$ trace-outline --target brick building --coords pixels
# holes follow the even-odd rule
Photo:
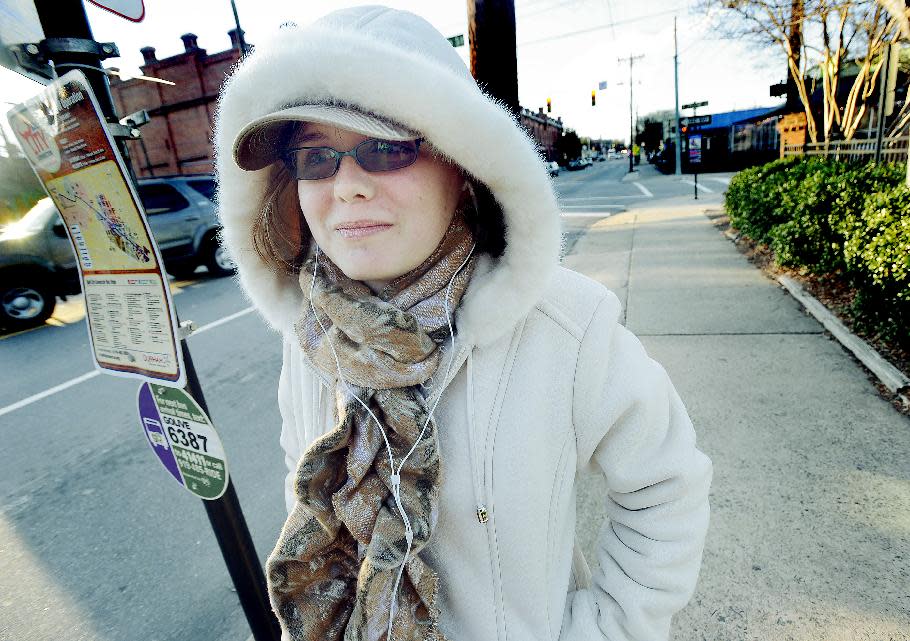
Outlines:
[[[137,79],[122,81],[112,78],[111,89],[117,110],[121,117],[143,109],[148,111],[152,120],[142,128],[142,140],[128,142],[133,166],[137,176],[209,173],[213,172],[213,156],[211,141],[214,112],[219,90],[225,75],[240,56],[236,28],[228,32],[233,48],[211,55],[197,45],[197,35],[189,33],[182,36],[185,52],[161,60],[157,59],[154,47],[141,48],[144,59],[142,74],[175,82],[174,86]],[[527,109],[521,109],[520,124],[534,137],[547,160],[559,160],[556,145],[563,130],[562,118],[550,119],[541,107],[536,114]]]
[[[539,107],[537,114],[527,109],[521,108],[520,124],[534,137],[547,161],[560,160],[557,150],[557,141],[562,134],[563,128],[561,117],[554,120],[544,113],[544,109]]]
[[[111,89],[117,111],[122,117],[142,109],[148,110],[152,120],[142,128],[142,140],[128,142],[133,166],[138,176],[209,173],[213,172],[213,159],[211,141],[214,113],[219,90],[226,73],[239,58],[239,47],[236,28],[228,32],[232,48],[211,55],[198,46],[196,35],[189,33],[182,36],[185,51],[177,55],[157,60],[153,46],[141,49],[144,59],[142,74],[175,82],[174,86],[137,79],[121,81],[112,78]]]

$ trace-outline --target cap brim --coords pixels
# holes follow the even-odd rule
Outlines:
[[[280,153],[287,145],[287,137],[295,123],[306,122],[333,125],[367,136],[388,140],[402,141],[418,138],[418,134],[384,118],[343,107],[331,105],[299,105],[274,112],[253,121],[244,127],[236,137],[233,149],[234,160],[241,169],[252,171],[262,169],[278,159]]]

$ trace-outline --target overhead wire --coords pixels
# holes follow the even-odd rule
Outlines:
[[[543,43],[598,31],[620,25],[628,24],[660,16],[678,12],[680,7],[670,9],[645,15],[607,23],[584,29],[533,40],[517,43],[517,47],[528,46]]]

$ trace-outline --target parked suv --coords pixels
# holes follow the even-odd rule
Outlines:
[[[0,326],[15,329],[41,323],[53,313],[57,296],[79,293],[80,289],[76,260],[61,217],[51,199],[44,197],[22,219],[6,227],[0,234]],[[205,264],[211,274],[221,276],[233,273],[234,266],[217,240],[218,225],[213,204],[215,181],[210,175],[139,179],[136,189],[146,211],[151,231],[158,245],[166,271],[177,277],[189,275],[201,264]]]

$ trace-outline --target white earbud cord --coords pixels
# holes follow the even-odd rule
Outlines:
[[[393,455],[384,427],[369,407],[352,391],[350,386],[343,376],[339,358],[330,337],[317,312],[312,300],[318,266],[319,247],[316,245],[314,269],[309,296],[310,305],[318,324],[327,338],[335,361],[339,377],[348,393],[367,411],[379,427],[387,449],[390,467],[393,498],[404,523],[407,546],[404,559],[399,569],[393,589],[388,629],[386,639],[392,641],[392,628],[397,607],[397,598],[400,581],[409,556],[413,539],[413,533],[410,522],[401,502],[400,493],[400,474],[406,460],[411,455],[422,438],[427,428],[440,399],[454,360],[454,334],[449,307],[449,295],[455,279],[468,262],[476,246],[475,242],[468,255],[452,277],[446,289],[444,307],[451,340],[448,364],[440,386],[421,432],[410,449],[402,459],[396,471]]]

